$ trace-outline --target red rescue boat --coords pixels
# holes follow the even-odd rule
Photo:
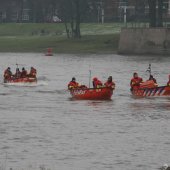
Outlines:
[[[99,88],[80,88],[72,89],[71,88],[70,93],[73,99],[82,100],[110,100],[113,93],[113,90],[115,89],[108,87],[103,87]]]
[[[135,87],[134,86],[132,90],[131,88],[131,92],[133,96],[140,97],[146,97],[161,96],[169,96],[170,98],[170,86],[158,86],[156,82],[152,79],[152,80],[148,80],[142,83],[140,83],[140,85]],[[152,73],[151,75],[151,65],[150,63],[148,68],[147,71],[148,72],[150,73],[150,77],[152,76],[153,79]]]
[[[135,96],[139,97],[143,97],[158,96],[170,96],[170,86],[159,86],[161,87],[147,88],[140,88],[132,90],[132,94]]]
[[[4,83],[36,83],[37,82],[37,78],[27,77],[23,77],[25,78],[16,78],[4,79]]]
[[[153,80],[148,80],[140,84],[140,86],[135,88],[131,91],[134,96],[143,97],[158,96],[170,96],[170,86],[159,86],[158,88],[157,84],[154,83]]]

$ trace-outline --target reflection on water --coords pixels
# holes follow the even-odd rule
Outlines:
[[[17,58],[18,63],[29,63],[25,66],[27,70],[31,65],[38,69],[38,84],[33,86],[23,85],[15,86],[1,84],[0,99],[0,167],[3,170],[11,168],[15,170],[20,169],[36,169],[85,170],[89,169],[94,170],[114,169],[119,170],[125,169],[130,170],[156,169],[165,163],[169,163],[170,151],[170,130],[170,116],[169,112],[170,108],[170,98],[133,98],[130,93],[129,88],[129,81],[134,71],[137,71],[144,79],[148,79],[148,75],[145,71],[151,61],[153,73],[160,85],[166,84],[170,58],[166,57],[144,56],[93,55],[58,55],[51,57],[46,57],[40,54],[7,54],[1,54],[0,72],[2,73],[7,66],[11,66],[12,70],[15,70],[15,63]],[[116,83],[116,88],[111,101],[86,101],[72,100],[66,85],[74,75],[79,83],[88,85],[89,77],[89,67],[92,71],[92,77],[96,76],[104,81],[111,75]]]

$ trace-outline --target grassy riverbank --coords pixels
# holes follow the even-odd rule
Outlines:
[[[49,47],[51,47],[55,53],[113,53],[117,51],[119,38],[120,29],[122,25],[118,24],[82,24],[81,27],[82,38],[80,40],[68,39],[66,38],[65,29],[63,24],[22,24],[0,24],[0,52],[44,52]]]

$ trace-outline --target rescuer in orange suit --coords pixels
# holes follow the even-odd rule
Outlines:
[[[7,79],[11,78],[12,76],[11,68],[9,66],[4,72],[4,78]]]
[[[36,78],[37,70],[33,67],[31,67],[30,72],[28,76],[32,78]]]
[[[27,76],[27,72],[23,66],[21,74],[21,78],[25,78]]]
[[[170,86],[170,74],[169,76],[169,81],[167,82],[167,86]]]
[[[135,72],[133,75],[133,79],[132,77],[130,84],[131,88],[131,90],[139,88],[141,82],[142,84],[143,80],[141,77],[138,77],[138,73]]]
[[[21,74],[20,70],[18,69],[20,68],[16,68],[16,73],[14,75],[15,78],[20,78]]]
[[[79,87],[79,83],[76,82],[76,78],[74,76],[70,82],[69,81],[68,87],[69,91],[71,89],[78,88]]]
[[[102,82],[96,77],[94,77],[93,80],[92,84],[93,82],[93,88],[99,88],[103,86]]]
[[[153,80],[154,83],[157,84],[157,82],[155,78],[154,79],[153,75],[150,75],[149,80]]]
[[[112,76],[109,76],[107,81],[104,83],[105,87],[109,87],[114,89],[115,88],[115,84],[112,79]]]

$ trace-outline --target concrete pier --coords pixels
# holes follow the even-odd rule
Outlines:
[[[149,54],[166,55],[170,55],[170,28],[122,28],[120,36],[119,47],[119,48],[118,52],[121,54]]]

